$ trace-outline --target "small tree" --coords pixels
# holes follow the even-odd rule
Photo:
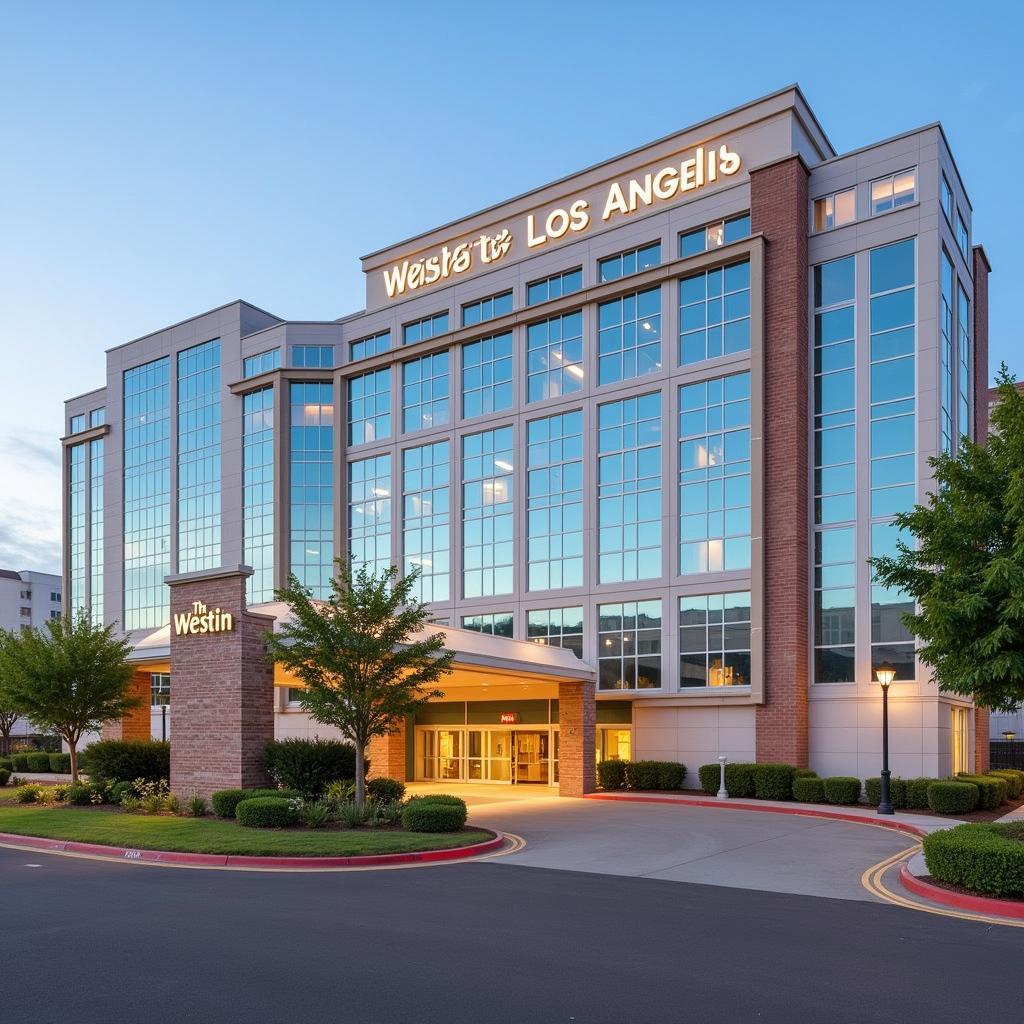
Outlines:
[[[5,688],[6,676],[3,667],[2,661],[0,661],[0,755],[9,755],[11,750],[11,734],[20,714],[14,705],[11,697]],[[0,644],[2,644],[5,635],[0,630]]]
[[[365,756],[371,738],[395,732],[399,722],[441,694],[433,685],[451,670],[454,655],[444,647],[444,633],[434,633],[422,638],[414,636],[431,617],[426,607],[412,597],[418,571],[403,577],[394,565],[377,578],[361,567],[354,575],[349,562],[338,558],[327,601],[316,601],[294,575],[275,596],[289,605],[292,615],[277,635],[267,634],[269,657],[295,674],[306,686],[299,694],[299,705],[319,723],[335,726],[354,743],[356,759],[356,805],[365,805]]]
[[[999,402],[992,415],[993,433],[982,445],[964,438],[955,454],[942,454],[931,460],[937,486],[924,505],[896,517],[896,524],[918,540],[916,549],[901,541],[896,555],[871,559],[877,580],[887,586],[899,588],[917,603],[919,611],[903,615],[904,624],[920,640],[919,657],[931,667],[942,690],[974,697],[979,705],[1007,711],[1024,702],[1024,396],[1016,389],[1004,363],[999,375]]]
[[[126,660],[132,646],[126,639],[113,637],[113,626],[95,626],[84,613],[74,618],[62,617],[47,621],[44,628],[0,633],[0,677],[11,704],[37,726],[54,730],[68,745],[73,779],[78,780],[77,746],[84,734],[98,728],[105,722],[120,718],[141,702],[127,695],[133,670]]]

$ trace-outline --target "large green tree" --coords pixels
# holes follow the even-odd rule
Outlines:
[[[446,649],[444,633],[421,634],[421,628],[430,621],[430,612],[413,596],[418,570],[405,577],[393,566],[376,577],[362,567],[354,572],[350,563],[338,558],[327,601],[319,601],[293,576],[275,596],[290,606],[291,616],[276,634],[268,634],[268,656],[294,674],[306,687],[299,691],[299,705],[318,722],[336,727],[354,743],[356,758],[356,805],[365,803],[365,751],[372,737],[394,733],[405,718],[442,693],[434,685],[452,669],[454,655]]]
[[[140,702],[127,693],[133,671],[127,660],[132,645],[125,639],[114,636],[112,626],[94,625],[85,614],[74,617],[62,617],[47,621],[43,627],[15,632],[0,632],[0,675],[7,698],[13,706],[37,726],[53,730],[68,744],[73,779],[78,779],[78,744],[85,733],[96,730],[105,722],[120,718]]]
[[[918,610],[904,615],[904,624],[919,639],[919,656],[930,666],[942,690],[974,697],[979,705],[1006,711],[1024,702],[1024,399],[1004,365],[999,373],[999,400],[992,416],[992,435],[979,444],[963,438],[956,452],[931,459],[936,485],[927,502],[896,518],[907,539],[897,545],[897,555],[872,559],[875,575],[882,584],[901,589],[917,603]]]

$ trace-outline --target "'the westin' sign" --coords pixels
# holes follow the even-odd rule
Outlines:
[[[233,631],[234,627],[233,615],[218,608],[211,610],[202,602],[198,601],[193,603],[192,610],[173,615],[175,635],[180,636],[226,632]]]
[[[615,181],[610,185],[601,209],[601,220],[607,223],[617,217],[628,216],[640,209],[673,199],[736,173],[741,167],[741,156],[724,145],[716,147],[697,146],[692,157],[623,182]],[[513,248],[514,236],[507,225],[494,235],[481,234],[478,238],[452,246],[444,245],[440,250],[415,260],[404,260],[383,271],[385,289],[389,300],[472,270],[477,263],[492,264],[504,258]],[[562,206],[552,208],[544,214],[528,214],[525,219],[526,247],[534,249],[566,236],[587,231],[593,222],[591,203],[587,199],[578,198]]]

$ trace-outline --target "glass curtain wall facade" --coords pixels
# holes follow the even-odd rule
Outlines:
[[[177,357],[178,489],[178,572],[186,573],[220,566],[221,512],[220,444],[221,440],[220,341],[216,339],[180,352]]]
[[[514,557],[514,473],[513,431],[510,426],[465,436],[462,440],[462,539],[463,597],[472,598],[513,593]]]
[[[348,529],[349,551],[353,572],[363,569],[373,575],[380,576],[391,567],[391,536],[392,514],[391,455],[386,454],[350,462],[348,466]]]
[[[274,387],[266,387],[243,396],[243,548],[245,563],[254,570],[247,582],[247,599],[250,604],[266,603],[273,599],[274,576]]]
[[[289,384],[290,440],[289,465],[290,489],[290,570],[318,599],[329,596],[329,582],[333,572],[334,446],[334,405],[333,386],[330,382],[293,383]]]
[[[68,448],[67,456],[68,506],[68,576],[70,585],[68,592],[68,609],[74,617],[86,610],[87,556],[86,540],[87,506],[86,455],[87,447],[84,443]]]
[[[164,579],[170,572],[170,357],[163,357],[125,372],[123,380],[124,410],[124,629],[129,630],[156,628],[169,620],[169,598]]]
[[[450,598],[450,521],[451,486],[450,441],[444,441],[407,449],[402,453],[403,571],[406,575],[417,569],[420,574],[416,586],[417,599],[426,602],[447,602]]]
[[[105,439],[100,438],[89,441],[89,471],[90,569],[89,608],[91,621],[96,625],[104,625],[104,460]]]

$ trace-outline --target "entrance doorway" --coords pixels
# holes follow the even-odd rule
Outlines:
[[[549,732],[518,731],[514,734],[515,740],[515,754],[513,764],[513,782],[520,784],[549,784],[550,759],[549,754]]]
[[[952,760],[952,773],[955,777],[958,773],[970,771],[969,756],[970,745],[969,740],[969,713],[967,708],[960,706],[951,706]]]
[[[465,727],[441,727],[417,726],[415,730],[415,781],[453,781],[547,785],[555,785],[558,781],[558,728],[550,726],[537,728]]]

